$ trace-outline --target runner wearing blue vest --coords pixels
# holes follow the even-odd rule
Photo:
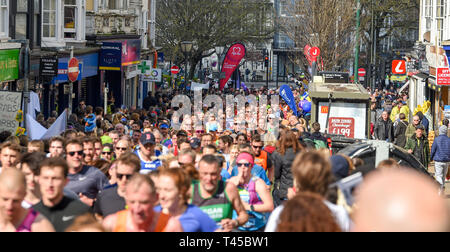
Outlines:
[[[157,168],[161,166],[161,161],[157,159],[157,160],[152,161],[152,157],[156,154],[154,154],[155,142],[155,138],[153,134],[148,132],[141,136],[139,144],[140,148],[135,153],[139,158],[141,161],[141,169],[140,173],[143,174],[147,174],[151,172],[156,170]]]

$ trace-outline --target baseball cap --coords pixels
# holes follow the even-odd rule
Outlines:
[[[102,143],[102,145],[108,144],[112,144],[113,142],[112,138],[108,136],[103,136],[101,137]]]
[[[140,143],[143,145],[149,144],[153,144],[154,146],[155,142],[155,138],[153,134],[149,132],[147,132],[143,134],[140,139]]]
[[[163,129],[169,129],[169,126],[167,124],[163,124],[158,128]]]
[[[191,148],[195,149],[201,146],[201,142],[200,139],[196,138],[193,138],[190,142]]]
[[[425,127],[421,124],[417,126],[416,125],[416,130],[420,129],[421,130],[425,130]]]

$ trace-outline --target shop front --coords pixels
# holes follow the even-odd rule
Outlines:
[[[99,54],[97,53],[93,53],[73,56],[79,60],[79,65],[80,73],[77,80],[73,84],[73,97],[72,104],[73,112],[78,107],[79,101],[84,100],[86,104],[91,105],[94,107],[102,105],[99,95],[101,92],[100,86],[100,81],[98,73],[98,64]],[[44,85],[44,113],[47,117],[52,111],[56,111],[60,114],[67,108],[69,107],[69,92],[68,65],[69,57],[65,57],[61,58],[58,58],[58,75],[52,79],[48,85]]]
[[[108,98],[109,104],[113,102],[116,108],[125,105],[128,107],[137,106],[140,87],[138,66],[140,63],[141,45],[141,41],[136,39],[130,39],[132,40],[113,41],[103,42],[102,48],[100,54],[99,69],[101,72],[101,79],[108,92]]]

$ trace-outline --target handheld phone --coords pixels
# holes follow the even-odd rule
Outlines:
[[[363,176],[361,172],[358,172],[358,173],[343,179],[337,182],[337,185],[344,195],[347,203],[351,207],[354,203],[354,196],[353,194],[355,190],[363,181]]]

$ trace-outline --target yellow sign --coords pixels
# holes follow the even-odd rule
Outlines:
[[[20,109],[17,113],[15,120],[20,123],[21,122],[23,121],[23,111],[21,110]]]
[[[18,127],[16,131],[16,134],[14,134],[18,137],[21,136],[25,134],[25,129],[20,127]]]
[[[391,77],[391,81],[396,82],[405,82],[407,79],[407,75],[394,75],[392,76]]]

